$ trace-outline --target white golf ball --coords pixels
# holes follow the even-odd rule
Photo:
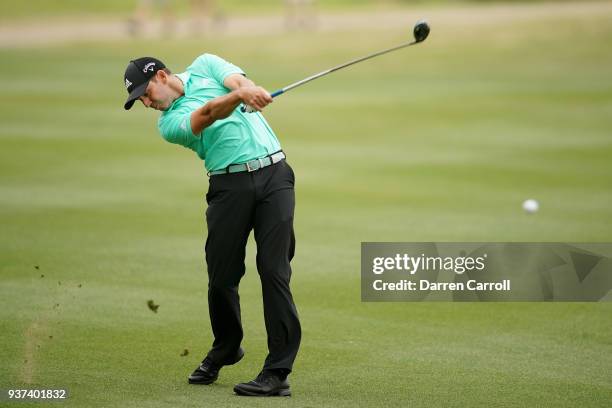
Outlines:
[[[539,202],[533,199],[528,199],[523,202],[522,207],[524,211],[531,214],[537,212],[539,209]]]

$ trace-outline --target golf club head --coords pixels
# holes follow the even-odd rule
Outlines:
[[[430,31],[430,28],[428,24],[425,20],[420,20],[415,24],[413,32],[416,44],[417,43],[424,41],[428,36]]]

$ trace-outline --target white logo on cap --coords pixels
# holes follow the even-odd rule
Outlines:
[[[156,65],[155,62],[152,62],[148,63],[144,66],[143,71],[145,74],[148,70],[149,71],[153,72],[154,68],[152,68]]]
[[[125,79],[125,84],[126,88],[128,88],[132,85],[132,81],[131,83],[126,77]]]

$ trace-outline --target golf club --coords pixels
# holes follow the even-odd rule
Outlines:
[[[430,30],[428,23],[424,20],[420,20],[415,25],[413,30],[414,40],[406,43],[371,54],[358,58],[337,66],[323,71],[291,84],[272,93],[271,96],[273,98],[316,79],[341,69],[372,58],[378,56],[397,50],[423,42],[428,37]],[[247,105],[243,105],[240,111],[251,113],[256,110]]]

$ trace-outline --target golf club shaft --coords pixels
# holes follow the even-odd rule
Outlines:
[[[273,98],[282,94],[290,90],[305,84],[316,79],[341,69],[372,58],[397,50],[419,43],[416,41],[412,41],[377,52],[358,58],[337,66],[323,71],[289,85],[271,93],[271,97]],[[240,109],[244,112],[253,112],[252,107],[244,106]]]
[[[416,41],[412,41],[371,54],[350,61],[332,68],[323,71],[301,80],[291,84],[272,93],[271,96],[275,97],[295,88],[321,77],[341,69],[372,58],[403,48],[416,44]]]

